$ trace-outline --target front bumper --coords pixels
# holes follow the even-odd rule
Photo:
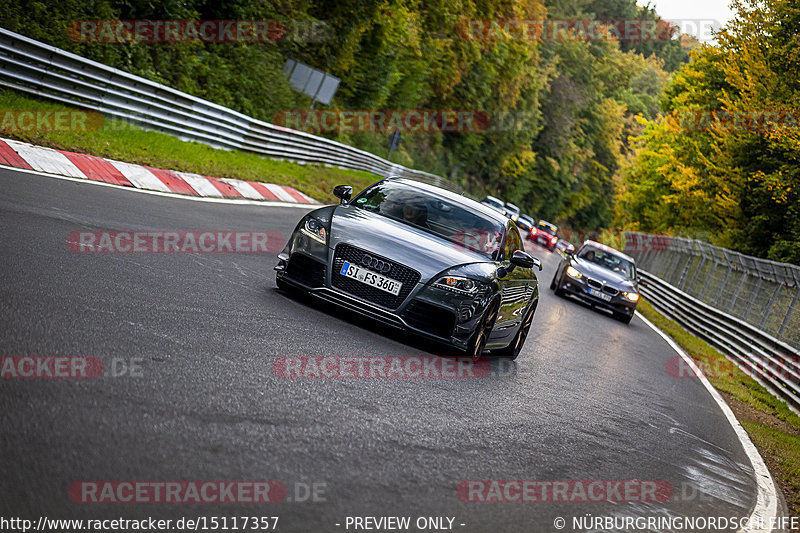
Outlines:
[[[632,302],[623,296],[621,291],[617,294],[611,297],[611,301],[607,301],[599,297],[589,293],[590,288],[587,284],[585,280],[578,280],[565,275],[560,288],[565,292],[571,295],[578,297],[584,301],[593,305],[599,307],[615,312],[624,314],[630,316],[635,312],[638,302]]]
[[[396,309],[388,309],[347,292],[333,285],[330,264],[296,250],[291,256],[281,260],[276,269],[276,277],[280,281],[311,296],[393,327],[411,332],[461,349],[465,349],[488,305],[489,299],[484,302],[468,301],[469,306],[465,305],[465,299],[457,294],[419,282]]]

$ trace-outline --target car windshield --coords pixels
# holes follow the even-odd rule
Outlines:
[[[443,198],[423,189],[414,187],[405,183],[389,181],[378,184],[366,190],[353,201],[352,205],[370,212],[379,214],[414,227],[490,258],[499,250],[505,228],[503,223],[482,212],[467,205]]]
[[[604,251],[596,247],[587,245],[582,248],[578,254],[578,258],[591,262],[609,270],[623,275],[629,279],[635,278],[635,268],[633,263],[614,253]]]
[[[541,221],[537,224],[537,228],[551,235],[556,235],[557,232],[555,227],[550,224],[546,222]]]

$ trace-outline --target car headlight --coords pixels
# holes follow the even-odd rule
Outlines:
[[[636,302],[639,300],[640,296],[638,293],[630,292],[623,292],[623,296],[627,299],[632,302]]]
[[[583,276],[578,270],[571,266],[568,266],[566,270],[567,275],[576,279],[581,279]]]
[[[552,244],[556,244],[558,240],[558,238],[554,236],[554,237],[551,238],[551,242]]]
[[[321,222],[314,218],[308,218],[300,232],[322,244],[327,244],[327,231]]]
[[[464,295],[472,296],[477,294],[484,284],[475,280],[467,278],[455,276],[443,276],[433,284],[435,287],[449,290]]]

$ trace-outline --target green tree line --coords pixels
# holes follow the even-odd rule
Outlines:
[[[616,220],[622,226],[645,231],[700,236],[716,244],[761,257],[800,264],[800,5],[794,0],[738,0],[733,3],[738,15],[717,35],[717,45],[706,45],[693,53],[692,61],[676,73],[663,92],[660,117],[642,121],[644,134],[634,140],[635,155],[622,167]]]
[[[477,194],[491,192],[516,203],[532,214],[585,227],[606,227],[613,221],[614,177],[628,149],[627,137],[640,131],[635,115],[653,118],[658,110],[657,100],[670,71],[689,58],[678,41],[637,42],[538,39],[518,40],[496,32],[484,39],[464,38],[464,21],[539,20],[550,18],[658,18],[652,10],[637,7],[634,0],[562,0],[546,4],[540,0],[427,0],[376,0],[234,1],[198,0],[153,2],[144,0],[63,0],[56,9],[36,0],[13,0],[0,14],[0,26],[271,122],[279,111],[306,109],[310,99],[291,91],[281,68],[290,57],[339,76],[342,82],[330,109],[379,110],[467,110],[480,112],[495,121],[487,132],[408,132],[395,158],[396,162],[454,178]],[[289,28],[311,22],[323,22],[324,33],[311,39],[292,36],[268,43],[98,43],[77,41],[68,30],[77,20],[210,20],[277,20]],[[387,156],[386,133],[339,131],[326,136]]]

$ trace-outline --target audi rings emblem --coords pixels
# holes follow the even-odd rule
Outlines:
[[[392,266],[389,262],[374,258],[371,256],[366,254],[361,257],[360,262],[362,266],[369,268],[382,273],[387,273],[391,270]]]

